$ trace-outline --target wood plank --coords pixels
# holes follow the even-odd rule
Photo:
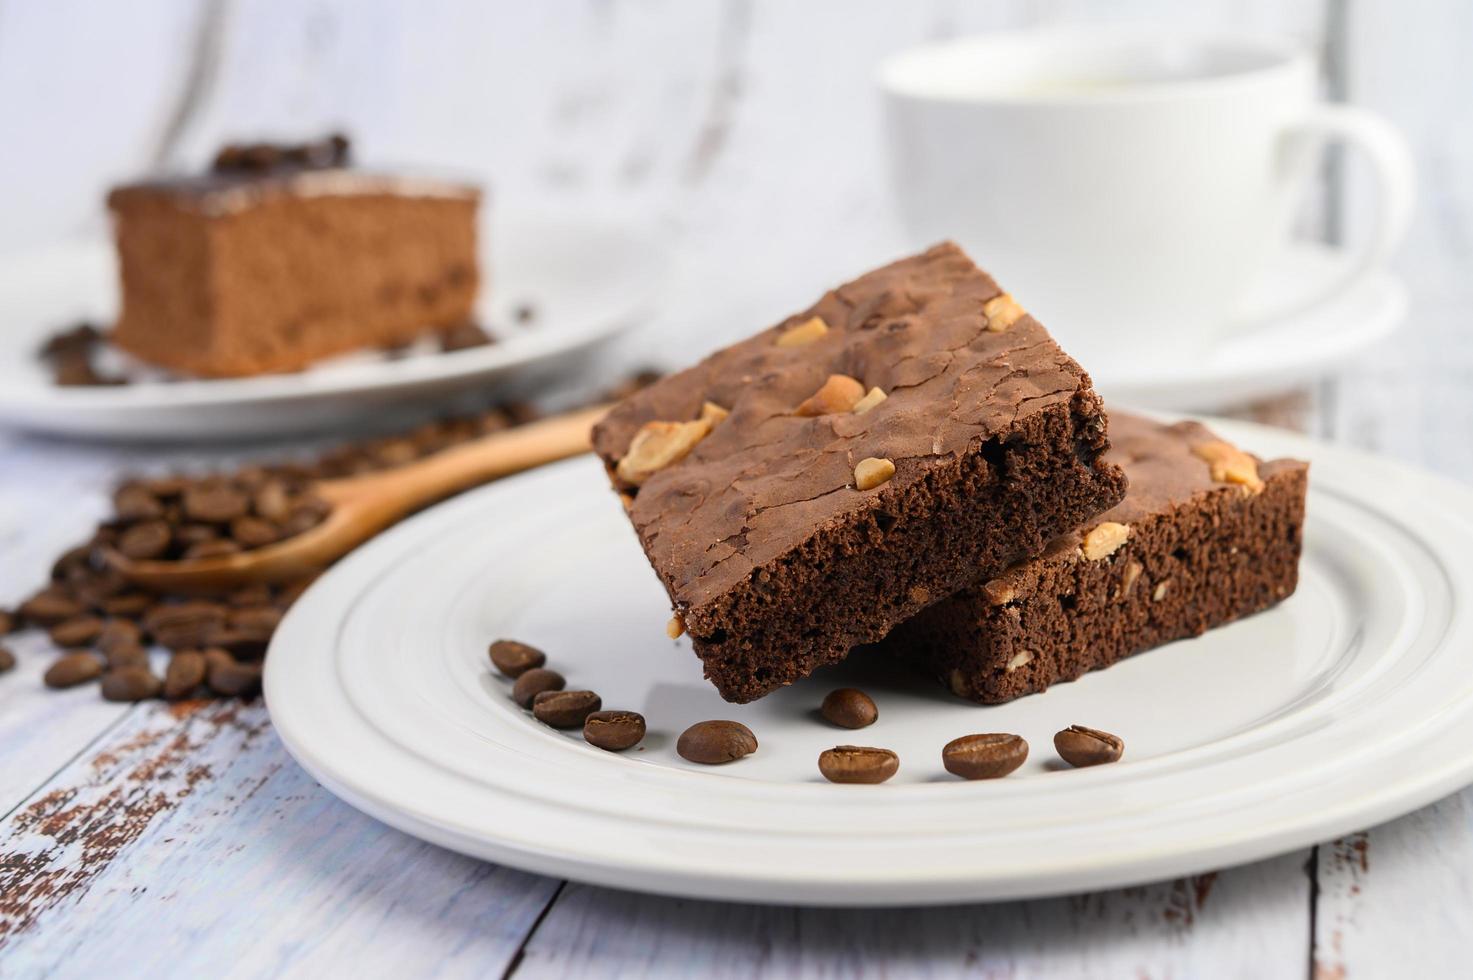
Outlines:
[[[482,976],[505,969],[557,888],[557,882],[461,857],[389,829],[336,800],[295,765],[271,731],[265,708],[258,703],[202,702],[141,707],[101,746],[69,766],[0,825],[0,953],[7,975],[112,975],[120,963],[136,975],[407,975]]]
[[[1263,976],[1267,964],[1279,975],[1292,975],[1308,963],[1309,879],[1305,873],[1306,851],[1220,873],[1115,891],[1047,900],[927,909],[836,910],[771,907],[670,899],[569,884],[530,940],[515,976],[533,978],[604,976],[679,977],[819,976],[848,978],[981,976],[1083,978],[1133,976]]]

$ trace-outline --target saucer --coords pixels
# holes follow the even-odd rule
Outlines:
[[[1392,334],[1404,320],[1408,305],[1406,287],[1395,273],[1383,270],[1367,276],[1326,301],[1284,316],[1235,326],[1203,354],[1186,362],[1154,367],[1149,372],[1086,364],[1097,388],[1108,403],[1157,410],[1212,411],[1238,406],[1313,382],[1341,364]],[[1327,281],[1335,276],[1346,260],[1344,251],[1329,246],[1300,243],[1288,249],[1267,271],[1260,291],[1262,307],[1274,307],[1278,298],[1306,293],[1306,283]],[[1060,331],[1066,350],[1068,333]]]

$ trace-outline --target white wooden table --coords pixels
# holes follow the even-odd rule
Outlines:
[[[6,4],[0,17],[0,133],[21,134],[0,157],[0,249],[100,229],[100,188],[156,162],[196,161],[225,135],[345,125],[371,158],[446,162],[494,180],[499,201],[636,215],[667,230],[681,257],[661,316],[627,355],[679,361],[765,322],[827,283],[892,252],[868,70],[880,54],[913,41],[997,26],[1102,19],[1287,30],[1323,52],[1329,90],[1393,115],[1417,147],[1425,200],[1399,267],[1414,295],[1408,328],[1355,366],[1286,401],[1247,411],[1473,480],[1473,353],[1463,309],[1473,301],[1472,8],[1447,0],[1407,8],[1387,0],[1217,0],[1199,5],[1029,0],[992,3],[579,2],[418,5],[330,0],[309,4],[163,1],[149,4]],[[1324,978],[1465,975],[1473,928],[1473,793],[1462,793],[1388,825],[1262,863],[1145,887],[1045,901],[924,910],[844,911],[760,907],[648,897],[550,880],[462,858],[389,830],[333,799],[287,757],[261,704],[114,706],[91,689],[54,693],[39,684],[49,656],[37,638],[16,645],[21,667],[0,679],[0,976],[266,975],[1053,976],[1308,976]],[[222,453],[54,444],[0,432],[0,606],[39,585],[53,556],[89,531],[117,474],[131,468],[221,461]],[[1324,196],[1305,221],[1327,237],[1354,236],[1363,207],[1355,166],[1328,172]]]

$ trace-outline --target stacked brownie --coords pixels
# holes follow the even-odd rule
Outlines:
[[[688,632],[709,680],[728,701],[749,702],[889,635],[885,647],[938,673],[957,693],[982,701],[1006,700],[1110,663],[1134,651],[1208,628],[1285,598],[1296,584],[1306,467],[1288,460],[1264,465],[1195,425],[1168,427],[1119,415],[1112,451],[1105,413],[1087,375],[1028,313],[955,245],[946,243],[862,276],[780,323],[626,399],[595,429],[594,444],[674,609],[670,635]]]

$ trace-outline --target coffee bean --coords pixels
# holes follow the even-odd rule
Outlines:
[[[1064,761],[1075,767],[1085,767],[1114,762],[1123,756],[1124,741],[1114,734],[1078,725],[1072,725],[1054,735],[1054,744],[1057,752]]]
[[[218,540],[220,536],[215,526],[207,524],[181,524],[174,529],[173,535],[175,545],[182,550],[205,542]]]
[[[46,686],[59,689],[72,687],[97,678],[103,671],[103,663],[93,654],[81,651],[66,654],[53,663],[43,675],[43,681]]]
[[[541,650],[526,644],[513,640],[500,639],[490,644],[489,653],[492,664],[505,676],[515,679],[530,669],[542,667],[546,661],[546,656]]]
[[[157,642],[172,650],[210,646],[216,634],[221,631],[225,623],[225,609],[216,603],[197,600],[180,603],[156,606],[145,619],[144,626]]]
[[[40,592],[23,602],[19,609],[22,619],[29,624],[48,628],[68,619],[83,615],[86,611],[85,607],[60,589],[53,586]]]
[[[104,624],[100,618],[90,615],[84,615],[65,620],[51,627],[49,634],[51,641],[59,647],[82,647],[91,644],[102,632]]]
[[[8,634],[14,631],[17,625],[17,617],[11,612],[4,610],[0,610],[0,636]]]
[[[270,586],[263,583],[256,583],[249,585],[243,586],[231,592],[225,599],[231,607],[244,608],[267,606],[272,603],[273,597]]]
[[[691,726],[682,733],[677,742],[677,752],[685,760],[703,764],[722,764],[742,758],[754,752],[758,747],[757,739],[748,727],[735,721],[723,720],[709,720]]]
[[[16,664],[16,659],[12,651],[6,647],[0,646],[0,673],[8,672],[14,668]]]
[[[196,651],[182,651],[173,655],[166,670],[163,687],[163,694],[166,699],[176,700],[187,696],[199,688],[206,680],[207,662],[203,653]]]
[[[135,702],[158,696],[162,688],[162,682],[144,666],[127,666],[110,669],[102,676],[101,691],[104,699],[117,702]]]
[[[831,782],[849,784],[876,784],[884,782],[895,775],[899,767],[898,755],[893,751],[881,748],[846,745],[840,745],[821,753],[818,762],[818,767],[822,775]]]
[[[532,713],[537,720],[554,728],[569,729],[582,727],[588,716],[601,708],[601,697],[594,692],[583,690],[551,690],[538,693],[532,701]]]
[[[512,696],[517,704],[524,708],[531,708],[537,695],[547,691],[561,691],[566,685],[565,678],[554,670],[538,667],[527,670],[518,677],[513,685]]]
[[[148,653],[141,645],[119,647],[107,652],[104,657],[106,664],[109,669],[134,666],[149,667]]]
[[[118,519],[131,522],[161,518],[164,514],[164,507],[158,498],[147,486],[137,483],[127,483],[118,488],[113,497],[114,510]]]
[[[239,639],[254,639],[264,643],[269,640],[279,625],[283,615],[282,611],[268,605],[229,610],[226,617],[226,624],[229,630],[234,632]]]
[[[186,489],[183,496],[184,514],[192,520],[210,523],[227,523],[248,513],[251,503],[249,497],[242,491],[226,483],[212,481],[195,485]]]
[[[142,642],[142,629],[137,623],[127,619],[112,619],[103,626],[94,642],[95,648],[106,655],[115,649],[140,646]]]
[[[117,549],[125,557],[135,560],[154,560],[165,556],[174,535],[166,521],[159,519],[135,524],[124,530],[118,542]]]
[[[245,549],[259,548],[272,544],[281,539],[281,531],[275,524],[260,517],[246,515],[234,519],[230,526],[230,537]]]
[[[878,719],[878,710],[873,700],[862,691],[852,688],[842,688],[830,692],[824,699],[821,706],[821,715],[830,723],[846,729],[859,729],[872,724]]]
[[[109,616],[122,617],[131,619],[143,617],[155,602],[155,598],[147,593],[139,592],[128,592],[104,599],[101,604],[101,610]]]
[[[86,573],[90,564],[91,549],[90,544],[69,549],[56,559],[51,570],[51,577],[53,581],[71,581],[80,573]]]
[[[285,483],[279,480],[266,483],[254,494],[252,505],[256,514],[267,521],[278,523],[285,520],[291,513],[292,503]]]
[[[585,740],[596,747],[610,751],[622,751],[639,743],[646,735],[646,723],[644,717],[636,712],[620,710],[593,711],[585,720],[583,730]]]
[[[206,681],[210,689],[216,693],[228,696],[248,697],[253,695],[260,689],[262,669],[260,665],[240,663],[228,653],[216,647],[205,651],[206,665]]]
[[[998,733],[965,735],[949,742],[942,750],[943,767],[950,773],[971,780],[999,778],[1012,772],[1021,766],[1028,756],[1029,747],[1026,741],[1016,734]]]

